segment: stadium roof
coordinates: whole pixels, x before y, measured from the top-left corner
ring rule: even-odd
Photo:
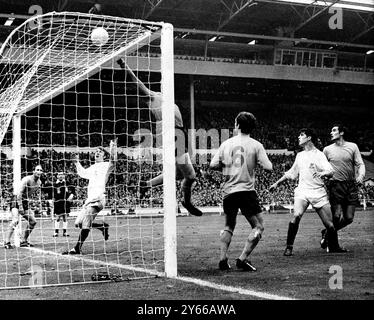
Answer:
[[[346,51],[352,51],[364,53],[374,48],[374,17],[374,0],[347,1],[343,0],[317,1],[307,0],[125,0],[97,0],[102,3],[103,14],[155,21],[161,21],[173,23],[176,33],[176,38],[187,40],[212,40],[226,42],[248,43],[254,40],[257,45],[271,45],[286,44],[290,46],[303,46]],[[32,0],[0,0],[1,13],[0,19],[2,38],[18,23],[15,18],[13,26],[3,27],[9,14],[14,13],[15,17],[26,17],[30,15],[29,10],[30,6],[36,3]],[[44,13],[51,11],[72,11],[87,12],[95,2],[91,0],[63,0],[55,1],[39,0],[38,2]],[[342,22],[341,29],[331,29],[328,23],[334,13],[330,12],[330,8],[343,8]],[[241,38],[242,33],[247,36]]]
[[[344,1],[342,0],[335,4],[335,7],[340,7],[345,9],[349,9],[363,11],[368,11],[372,12],[374,11],[373,6],[373,1],[371,0],[364,0],[348,1]],[[285,2],[294,4],[309,5],[313,4],[323,6],[327,6],[334,3],[336,1],[324,1],[302,0],[278,0],[278,2]]]

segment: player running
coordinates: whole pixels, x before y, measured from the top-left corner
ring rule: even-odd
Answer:
[[[29,237],[35,227],[36,223],[37,223],[33,213],[30,208],[30,200],[34,198],[38,198],[41,203],[41,189],[42,183],[40,179],[43,172],[41,165],[34,166],[33,174],[24,177],[21,181],[20,187],[19,191],[14,194],[12,198],[11,205],[11,209],[12,219],[8,227],[5,238],[4,249],[12,249],[13,247],[11,244],[11,238],[19,222],[19,214],[27,222],[27,226],[25,230],[21,239],[20,247],[32,247],[34,246],[27,241]]]
[[[256,119],[253,114],[246,112],[240,112],[235,120],[235,129],[238,130],[238,135],[231,138],[222,143],[212,160],[210,164],[210,169],[216,170],[220,170],[226,178],[223,187],[223,208],[225,215],[225,226],[220,235],[221,242],[219,268],[221,270],[229,270],[231,267],[228,262],[228,251],[232,238],[236,224],[237,215],[239,208],[253,229],[246,240],[242,253],[236,261],[236,265],[238,269],[246,271],[255,271],[257,270],[248,259],[249,256],[256,246],[261,238],[264,230],[262,213],[257,194],[255,190],[255,169],[259,163],[265,170],[272,170],[272,164],[269,159],[262,144],[249,136],[255,127]]]
[[[298,138],[299,144],[304,150],[298,153],[292,167],[276,182],[268,189],[272,191],[276,189],[279,184],[288,179],[298,179],[298,185],[294,191],[294,211],[292,219],[289,223],[287,236],[286,247],[283,255],[288,256],[293,255],[293,246],[302,216],[310,204],[315,209],[327,230],[329,241],[329,245],[330,251],[336,252],[339,247],[337,241],[337,234],[332,221],[332,215],[330,205],[323,178],[326,177],[331,177],[333,173],[333,169],[322,152],[317,149],[314,144],[316,137],[315,133],[310,128],[302,128]]]
[[[180,150],[177,147],[176,162],[176,176],[178,180],[183,178],[181,186],[182,186],[183,200],[182,205],[187,209],[190,214],[197,216],[201,216],[202,212],[192,204],[191,199],[192,186],[196,179],[196,174],[191,161],[189,154],[186,149]],[[137,84],[140,90],[146,95],[150,97],[149,103],[149,107],[157,122],[162,121],[162,93],[153,91],[147,88],[135,75],[130,68],[126,64],[122,58],[116,62],[129,73],[131,77]],[[163,183],[163,175],[161,174],[148,181],[141,181],[140,185],[141,189],[141,193],[144,193],[146,188],[157,186]],[[175,129],[185,131],[181,114],[178,106],[175,103]]]
[[[102,147],[97,148],[94,155],[95,159],[95,164],[85,169],[79,162],[79,155],[76,155],[75,162],[78,175],[81,177],[89,180],[87,190],[87,199],[82,209],[75,220],[75,226],[81,228],[77,243],[74,248],[62,252],[62,254],[68,254],[72,255],[81,253],[81,249],[84,242],[87,238],[92,227],[100,230],[103,234],[105,240],[108,240],[109,236],[109,225],[103,221],[99,223],[94,221],[98,213],[104,208],[106,199],[105,194],[105,187],[110,173],[114,166],[115,153],[117,141],[115,140],[110,142],[110,149],[109,153]],[[104,161],[104,157],[109,157],[109,161]]]
[[[358,185],[362,183],[365,176],[365,166],[360,153],[358,146],[354,143],[346,141],[345,138],[348,132],[346,128],[340,124],[333,126],[330,133],[332,144],[324,148],[323,152],[334,169],[333,177],[329,182],[329,194],[333,215],[334,226],[337,231],[345,227],[353,222],[354,215],[356,206],[359,205],[358,190]],[[326,230],[322,230],[322,235],[321,246],[323,249],[328,248],[328,244],[326,240]],[[342,252],[346,252],[346,249],[340,248]]]

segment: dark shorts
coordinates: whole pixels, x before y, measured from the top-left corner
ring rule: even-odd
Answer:
[[[256,191],[244,191],[242,192],[238,192],[231,194],[224,198],[223,203],[223,209],[226,215],[232,215],[236,216],[239,209],[244,216],[249,216],[256,215],[262,212]]]
[[[355,181],[330,181],[328,187],[330,204],[333,206],[340,204],[341,205],[355,205],[355,206],[359,205],[358,189],[357,185]]]
[[[54,204],[54,214],[57,215],[61,215],[70,213],[70,205],[65,201],[56,201]]]
[[[10,205],[10,209],[17,208],[15,209],[20,209],[19,206],[19,205],[16,194],[15,196],[14,194],[11,199]],[[24,211],[27,211],[29,208],[29,201],[25,199],[23,199],[22,202],[22,207]]]

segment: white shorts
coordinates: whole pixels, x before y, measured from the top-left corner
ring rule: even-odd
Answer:
[[[326,204],[330,204],[329,202],[328,195],[325,188],[311,189],[302,189],[296,188],[294,194],[294,198],[303,200],[311,204],[314,209],[319,209],[326,205]]]
[[[91,228],[92,223],[95,219],[98,213],[104,208],[105,202],[105,197],[101,197],[103,198],[87,199],[86,201],[83,208],[78,214],[75,221],[75,225],[82,228]],[[96,209],[95,214],[90,214],[87,210],[88,207],[95,207]]]

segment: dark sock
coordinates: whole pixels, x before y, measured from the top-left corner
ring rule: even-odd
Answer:
[[[327,233],[328,245],[330,249],[335,249],[339,247],[338,236],[338,234],[334,227],[327,229]]]
[[[103,222],[101,223],[92,223],[92,227],[97,229],[101,231],[103,231],[106,226],[107,228],[108,224]]]
[[[287,242],[286,240],[287,247],[292,247],[294,243],[297,232],[298,232],[299,224],[294,223],[290,222],[289,223],[289,224],[287,236]]]
[[[190,204],[191,202],[191,191],[192,187],[193,181],[194,180],[184,179],[182,183],[182,189],[184,202],[187,204]]]
[[[27,242],[28,239],[31,233],[32,233],[33,227],[29,226],[25,229],[23,237],[25,243],[26,242]]]
[[[341,216],[337,216],[339,217],[334,216],[333,219],[333,223],[336,231],[340,230],[341,228],[345,226],[345,222],[343,217]]]
[[[78,252],[80,252],[83,244],[87,237],[88,237],[90,230],[91,229],[81,229],[79,237],[77,243],[75,247],[75,250]]]

